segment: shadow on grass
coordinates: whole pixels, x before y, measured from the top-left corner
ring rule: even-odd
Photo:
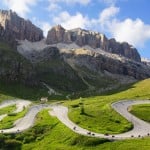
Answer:
[[[43,86],[44,85],[32,86],[28,85],[24,85],[20,83],[8,83],[0,81],[0,94],[1,94],[15,98],[26,99],[34,101],[40,101],[41,97],[48,97],[49,100],[63,100],[65,98],[63,94],[62,96],[52,95],[50,96],[48,93],[48,89]],[[0,98],[3,99],[3,97]]]
[[[85,112],[81,113],[80,114],[80,115],[84,115],[88,117],[94,118],[94,116],[90,114],[88,114]]]
[[[41,97],[48,97],[49,100],[65,100],[66,98],[66,96],[65,95],[59,96],[54,95],[50,96],[48,94],[48,89],[47,89],[41,85],[42,86],[29,86],[17,83],[5,83],[0,81],[0,93],[5,95],[17,98],[32,100],[40,100]],[[93,92],[95,91],[87,92],[83,91],[75,93],[74,91],[74,93],[71,97],[72,100],[82,97],[85,98],[87,98],[95,96],[104,96],[113,95],[115,93],[119,93],[126,90],[134,88],[134,85],[135,83],[131,84],[130,84],[123,86],[121,86],[116,89],[109,91],[101,93]],[[94,117],[88,114],[84,114],[90,117]]]
[[[86,146],[90,146],[94,147],[98,145],[103,144],[107,142],[110,142],[110,140],[106,139],[95,138],[91,137],[86,137],[81,135],[77,135],[77,136],[73,138],[70,144],[70,145],[74,146],[75,145]]]
[[[126,90],[134,88],[134,84],[136,83],[132,83],[133,84],[123,85],[119,87],[118,88],[103,92],[97,92],[96,90],[94,91],[84,91],[78,92],[72,96],[71,97],[72,100],[82,97],[83,98],[89,98],[95,96],[105,96],[112,95],[116,93],[119,93],[123,91],[127,91]],[[137,83],[139,82],[135,82]]]
[[[41,100],[39,99],[43,96],[48,96],[46,89],[45,89],[41,87],[33,87],[25,85],[18,83],[8,83],[0,82],[0,93],[11,97],[24,99],[35,100]]]

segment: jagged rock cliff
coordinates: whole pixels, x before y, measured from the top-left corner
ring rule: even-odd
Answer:
[[[31,63],[21,55],[11,46],[6,42],[0,41],[0,83],[1,81],[11,83],[9,82],[14,82],[28,84],[32,85],[38,83],[35,80],[35,71],[34,71]]]
[[[53,27],[48,33],[46,43],[49,44],[65,43],[67,44],[71,43],[75,43],[80,46],[82,47],[83,46],[88,45],[93,48],[100,48],[105,51],[112,53],[117,53],[115,54],[121,55],[136,61],[140,62],[141,60],[140,56],[136,49],[132,46],[125,42],[121,43],[118,42],[117,43],[115,39],[107,39],[107,37],[103,34],[96,32],[85,30],[79,28],[71,30],[66,30],[61,26],[60,25]]]
[[[15,39],[19,40],[23,40],[28,39],[26,40],[32,41],[32,42],[41,40],[43,37],[43,31],[39,28],[32,24],[29,20],[25,20],[17,15],[15,12],[3,10],[0,10],[0,36],[4,39],[10,42],[10,40],[15,40]]]
[[[68,53],[62,53],[64,57],[65,60],[70,63],[73,63],[75,66],[88,69],[94,73],[98,73],[100,72],[105,74],[105,70],[106,71],[112,74],[116,74],[133,77],[136,79],[142,79],[150,77],[150,68],[145,65],[142,63],[130,60],[122,57],[122,58],[117,56],[117,55],[112,56],[110,55],[104,55],[100,53],[96,52],[92,52],[88,50],[75,50],[75,51]]]

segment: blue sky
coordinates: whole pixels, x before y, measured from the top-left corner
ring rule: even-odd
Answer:
[[[150,58],[150,21],[149,14],[150,0],[1,0],[0,9],[11,9],[16,12],[21,16],[32,21],[36,25],[43,29],[45,36],[48,30],[54,25],[61,24],[64,28],[69,29],[80,27],[86,29],[97,31],[105,34],[109,38],[115,37],[117,41],[121,42],[126,41],[132,45],[137,48],[142,57]]]

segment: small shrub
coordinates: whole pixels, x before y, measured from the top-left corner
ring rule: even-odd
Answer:
[[[115,120],[115,123],[120,123],[120,121],[119,120]]]
[[[36,140],[37,141],[39,141],[43,139],[45,137],[43,136],[39,136],[41,137],[37,137]]]
[[[8,116],[16,116],[18,114],[14,113],[9,113]]]
[[[91,146],[96,146],[100,144],[102,144],[106,142],[110,142],[108,141],[110,140],[104,139],[95,138],[82,136],[78,136],[76,137],[71,141],[71,145],[76,145]]]
[[[21,150],[22,144],[21,142],[14,139],[10,139],[5,141],[5,147],[4,145],[5,148],[3,149],[8,150]]]
[[[71,105],[72,108],[76,108],[80,106],[77,104]]]
[[[24,138],[23,143],[29,143],[35,140],[35,137],[33,136],[27,136],[25,137]]]

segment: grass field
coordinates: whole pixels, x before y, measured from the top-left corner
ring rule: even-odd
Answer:
[[[6,107],[0,109],[0,115],[7,114],[15,110],[16,108],[16,106],[14,105]]]
[[[142,150],[150,150],[150,138],[146,138],[136,139],[117,141],[111,142],[107,140],[87,137],[79,135],[73,132],[55,118],[50,116],[47,112],[47,110],[42,110],[38,115],[34,127],[23,133],[15,135],[0,135],[0,148],[11,149],[12,150],[18,148],[18,149],[29,150],[31,149],[36,150],[70,150],[102,150],[100,149],[107,150]],[[64,105],[70,106],[69,107],[70,112],[69,115],[71,119],[79,124],[79,125],[91,130],[106,133],[116,133],[123,132],[131,128],[131,124],[119,115],[113,110],[111,109],[110,104],[115,101],[123,99],[150,99],[150,91],[149,93],[150,85],[150,79],[148,79],[137,83],[129,87],[125,91],[121,90],[115,94],[111,93],[107,93],[106,95],[99,96],[86,98],[82,98],[75,100],[65,101]],[[79,115],[79,118],[76,116]]]
[[[40,133],[36,135],[37,137],[31,142],[27,143],[23,145],[23,150],[27,150],[31,149],[36,150],[50,150],[48,149],[57,150],[66,150],[64,149],[71,150],[101,150],[99,149],[108,150],[127,150],[131,149],[136,150],[141,150],[141,146],[143,150],[149,150],[146,148],[150,147],[150,138],[138,139],[132,140],[128,140],[111,142],[107,140],[94,138],[87,137],[74,133],[69,129],[61,123],[54,117],[50,117],[46,110],[45,110],[41,112],[40,112],[37,118],[36,123],[33,129],[26,133],[26,137],[29,133],[34,133],[36,129],[41,129],[42,133],[40,135]],[[42,129],[43,126],[43,131]]]
[[[47,150],[51,149],[52,150],[102,150],[100,149],[107,150],[142,150],[148,150],[150,147],[150,138],[134,139],[130,140],[116,141],[112,142],[104,139],[102,139],[87,137],[80,135],[77,134],[73,132],[64,125],[58,121],[55,117],[51,117],[48,113],[47,110],[43,110],[38,114],[34,127],[23,133],[18,134],[14,135],[0,135],[1,146],[0,148],[6,149],[17,150]]]
[[[150,122],[150,104],[143,104],[139,105],[133,105],[131,108],[130,112],[139,118],[145,121]]]
[[[77,100],[74,100],[65,102],[65,105],[69,106],[69,118],[80,126],[89,130],[102,133],[112,133],[110,134],[124,132],[132,128],[132,125],[126,120],[112,109],[110,105],[113,102],[126,99],[150,99],[150,90],[149,92],[150,86],[150,79],[148,79],[137,83],[129,87],[126,90],[115,93],[109,93],[105,95],[101,96],[85,98],[81,98]]]
[[[28,109],[26,107],[23,111],[16,114],[17,113],[10,112],[8,113],[8,117],[7,115],[3,120],[2,119],[0,125],[0,129],[6,129],[11,128],[15,125],[13,125],[15,121],[19,119],[20,118],[21,118],[27,113]]]

